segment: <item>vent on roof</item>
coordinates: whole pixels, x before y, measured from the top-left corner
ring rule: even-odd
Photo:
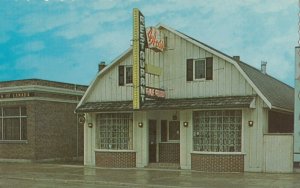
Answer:
[[[240,61],[240,56],[233,56],[233,59],[237,60],[235,61]]]
[[[261,72],[264,74],[266,74],[266,71],[267,61],[261,61]]]
[[[105,62],[106,61],[101,61],[98,65],[98,72],[99,72],[104,69],[106,65]]]

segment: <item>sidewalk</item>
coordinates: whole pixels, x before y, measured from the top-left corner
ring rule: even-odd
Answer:
[[[109,169],[86,167],[78,165],[47,164],[35,163],[0,163],[0,187],[71,187],[145,187],[167,187],[171,188],[176,187],[210,187],[235,188],[233,187],[255,188],[259,187],[266,188],[274,187],[291,188],[300,188],[300,173],[288,174],[276,174],[254,173],[205,173],[192,171],[178,170],[137,169]]]

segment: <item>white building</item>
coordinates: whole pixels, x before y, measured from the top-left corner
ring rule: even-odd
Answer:
[[[165,49],[160,53],[147,48],[145,57],[146,69],[146,87],[164,89],[165,99],[146,99],[139,110],[133,110],[133,62],[133,51],[131,47],[99,72],[77,107],[76,112],[85,113],[84,142],[84,165],[107,167],[145,167],[153,165],[172,164],[182,169],[190,169],[204,171],[225,171],[288,172],[292,170],[293,154],[293,131],[294,89],[261,71],[252,67],[241,61],[238,56],[231,57],[207,45],[169,27],[164,25],[158,25],[157,28],[160,32],[165,44]],[[147,89],[147,94],[161,90]]]

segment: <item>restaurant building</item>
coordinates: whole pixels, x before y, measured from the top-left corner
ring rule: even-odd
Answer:
[[[84,138],[84,165],[107,167],[126,168],[137,167],[141,168],[155,166],[173,167],[203,171],[232,172],[254,171],[259,172],[290,172],[293,164],[293,106],[294,89],[278,80],[266,74],[266,63],[262,64],[261,71],[241,61],[238,56],[231,57],[197,40],[167,26],[160,24],[158,26],[145,29],[145,22],[141,13],[133,12],[138,21],[134,21],[133,45],[115,60],[101,70],[87,90],[76,109],[77,113],[85,113]],[[274,168],[277,159],[282,162],[282,168]],[[276,145],[277,149],[272,150]]]
[[[74,109],[86,90],[87,86],[50,81],[35,79],[30,79],[26,80],[21,80],[0,82],[0,161],[29,161],[52,160],[68,160],[79,159],[83,157],[83,123],[79,122],[81,114],[74,114]]]

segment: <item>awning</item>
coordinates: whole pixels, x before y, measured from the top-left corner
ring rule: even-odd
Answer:
[[[215,97],[201,98],[179,99],[175,99],[153,100],[147,100],[142,106],[141,110],[172,110],[195,109],[203,109],[226,108],[250,108],[250,104],[255,100],[255,96],[231,96],[229,97]],[[82,112],[104,112],[127,111],[133,111],[132,101],[111,101],[109,102],[88,102],[82,105],[75,110],[79,113]]]

